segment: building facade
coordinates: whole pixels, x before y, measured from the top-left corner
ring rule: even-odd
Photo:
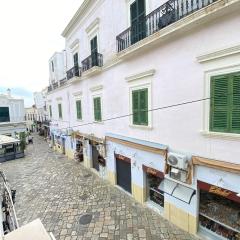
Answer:
[[[240,0],[194,1],[185,0],[177,1],[135,0],[120,1],[85,0],[62,33],[66,40],[65,52],[66,66],[65,80],[55,88],[48,87],[47,106],[51,120],[51,136],[55,149],[73,159],[75,149],[83,149],[83,164],[96,170],[101,176],[130,194],[138,201],[156,210],[167,219],[188,232],[213,236],[217,239],[238,239],[240,231],[239,223],[240,195],[240,153],[239,148],[240,136],[240,47],[239,16]],[[226,215],[222,216],[223,208]]]
[[[5,135],[11,137],[15,137],[16,133],[25,132],[26,129],[26,125],[24,117],[24,100],[22,99],[17,99],[11,96],[11,91],[12,90],[8,89],[6,94],[0,94],[0,133],[1,135]]]

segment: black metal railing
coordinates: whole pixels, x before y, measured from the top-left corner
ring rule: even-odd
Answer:
[[[67,82],[67,79],[65,78],[59,81],[61,87],[62,86]]]
[[[56,82],[52,84],[52,88],[55,89],[59,87],[59,86],[58,82]]]
[[[51,85],[49,86],[48,87],[48,92],[51,92],[53,89]]]
[[[93,53],[88,57],[82,61],[82,70],[83,72],[88,70],[95,66],[102,67],[103,63],[103,55],[99,53],[95,52],[96,53]]]
[[[117,51],[119,52],[127,48],[137,42],[153,34],[163,28],[194,12],[207,6],[218,0],[169,0],[146,16],[140,21],[134,24],[116,37],[117,43]]]
[[[69,80],[73,78],[74,77],[80,77],[81,75],[81,68],[80,70],[79,66],[75,66],[73,67],[67,71],[67,80]]]

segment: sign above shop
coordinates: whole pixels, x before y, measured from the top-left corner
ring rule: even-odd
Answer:
[[[144,171],[148,174],[150,174],[157,177],[164,178],[164,173],[150,167],[143,165],[142,164],[143,171]]]
[[[115,157],[120,160],[130,163],[131,163],[131,159],[122,155],[119,154],[115,154]]]
[[[240,203],[240,198],[237,193],[231,191],[214,185],[211,185],[207,183],[200,181],[198,181],[198,187],[201,189],[217,195],[224,197],[229,199]]]

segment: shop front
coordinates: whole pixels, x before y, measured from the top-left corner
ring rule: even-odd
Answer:
[[[85,135],[84,140],[84,144],[83,144],[85,149],[84,151],[85,153],[84,158],[86,154],[87,156],[88,154],[87,159],[90,160],[89,164],[86,164],[97,171],[100,177],[105,178],[106,176],[106,155],[105,144],[105,140],[101,138],[98,138],[92,135]]]
[[[199,195],[199,234],[209,239],[216,239],[240,240],[240,166],[239,164],[221,161],[213,159],[208,159],[200,157],[193,157],[193,163],[195,166],[195,176],[197,180],[197,184]]]
[[[145,171],[146,177],[146,200],[151,204],[156,204],[157,207],[164,208],[164,192],[158,188],[163,181],[164,177],[164,173],[150,167],[143,165],[142,166],[144,173]]]
[[[119,154],[115,154],[116,164],[116,165],[117,185],[124,189],[126,191],[130,193],[132,193],[132,186],[131,175],[131,159],[125,156]]]
[[[240,240],[240,197],[237,196],[238,194],[229,190],[213,185],[200,181],[198,181],[198,187],[200,192],[199,215],[199,226],[200,230],[206,233],[215,237],[215,239],[221,239]]]

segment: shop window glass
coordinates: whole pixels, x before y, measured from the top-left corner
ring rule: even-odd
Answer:
[[[147,188],[147,193],[149,200],[153,201],[154,202],[159,205],[159,206],[164,207],[164,192],[159,189],[159,186],[163,179],[160,178],[156,176],[150,175],[152,174],[147,174],[147,183],[148,187]]]
[[[201,190],[200,193],[200,211],[199,222],[201,226],[205,228],[209,231],[221,236],[227,239],[234,240],[238,240],[240,236],[240,204],[236,202],[221,196]]]

